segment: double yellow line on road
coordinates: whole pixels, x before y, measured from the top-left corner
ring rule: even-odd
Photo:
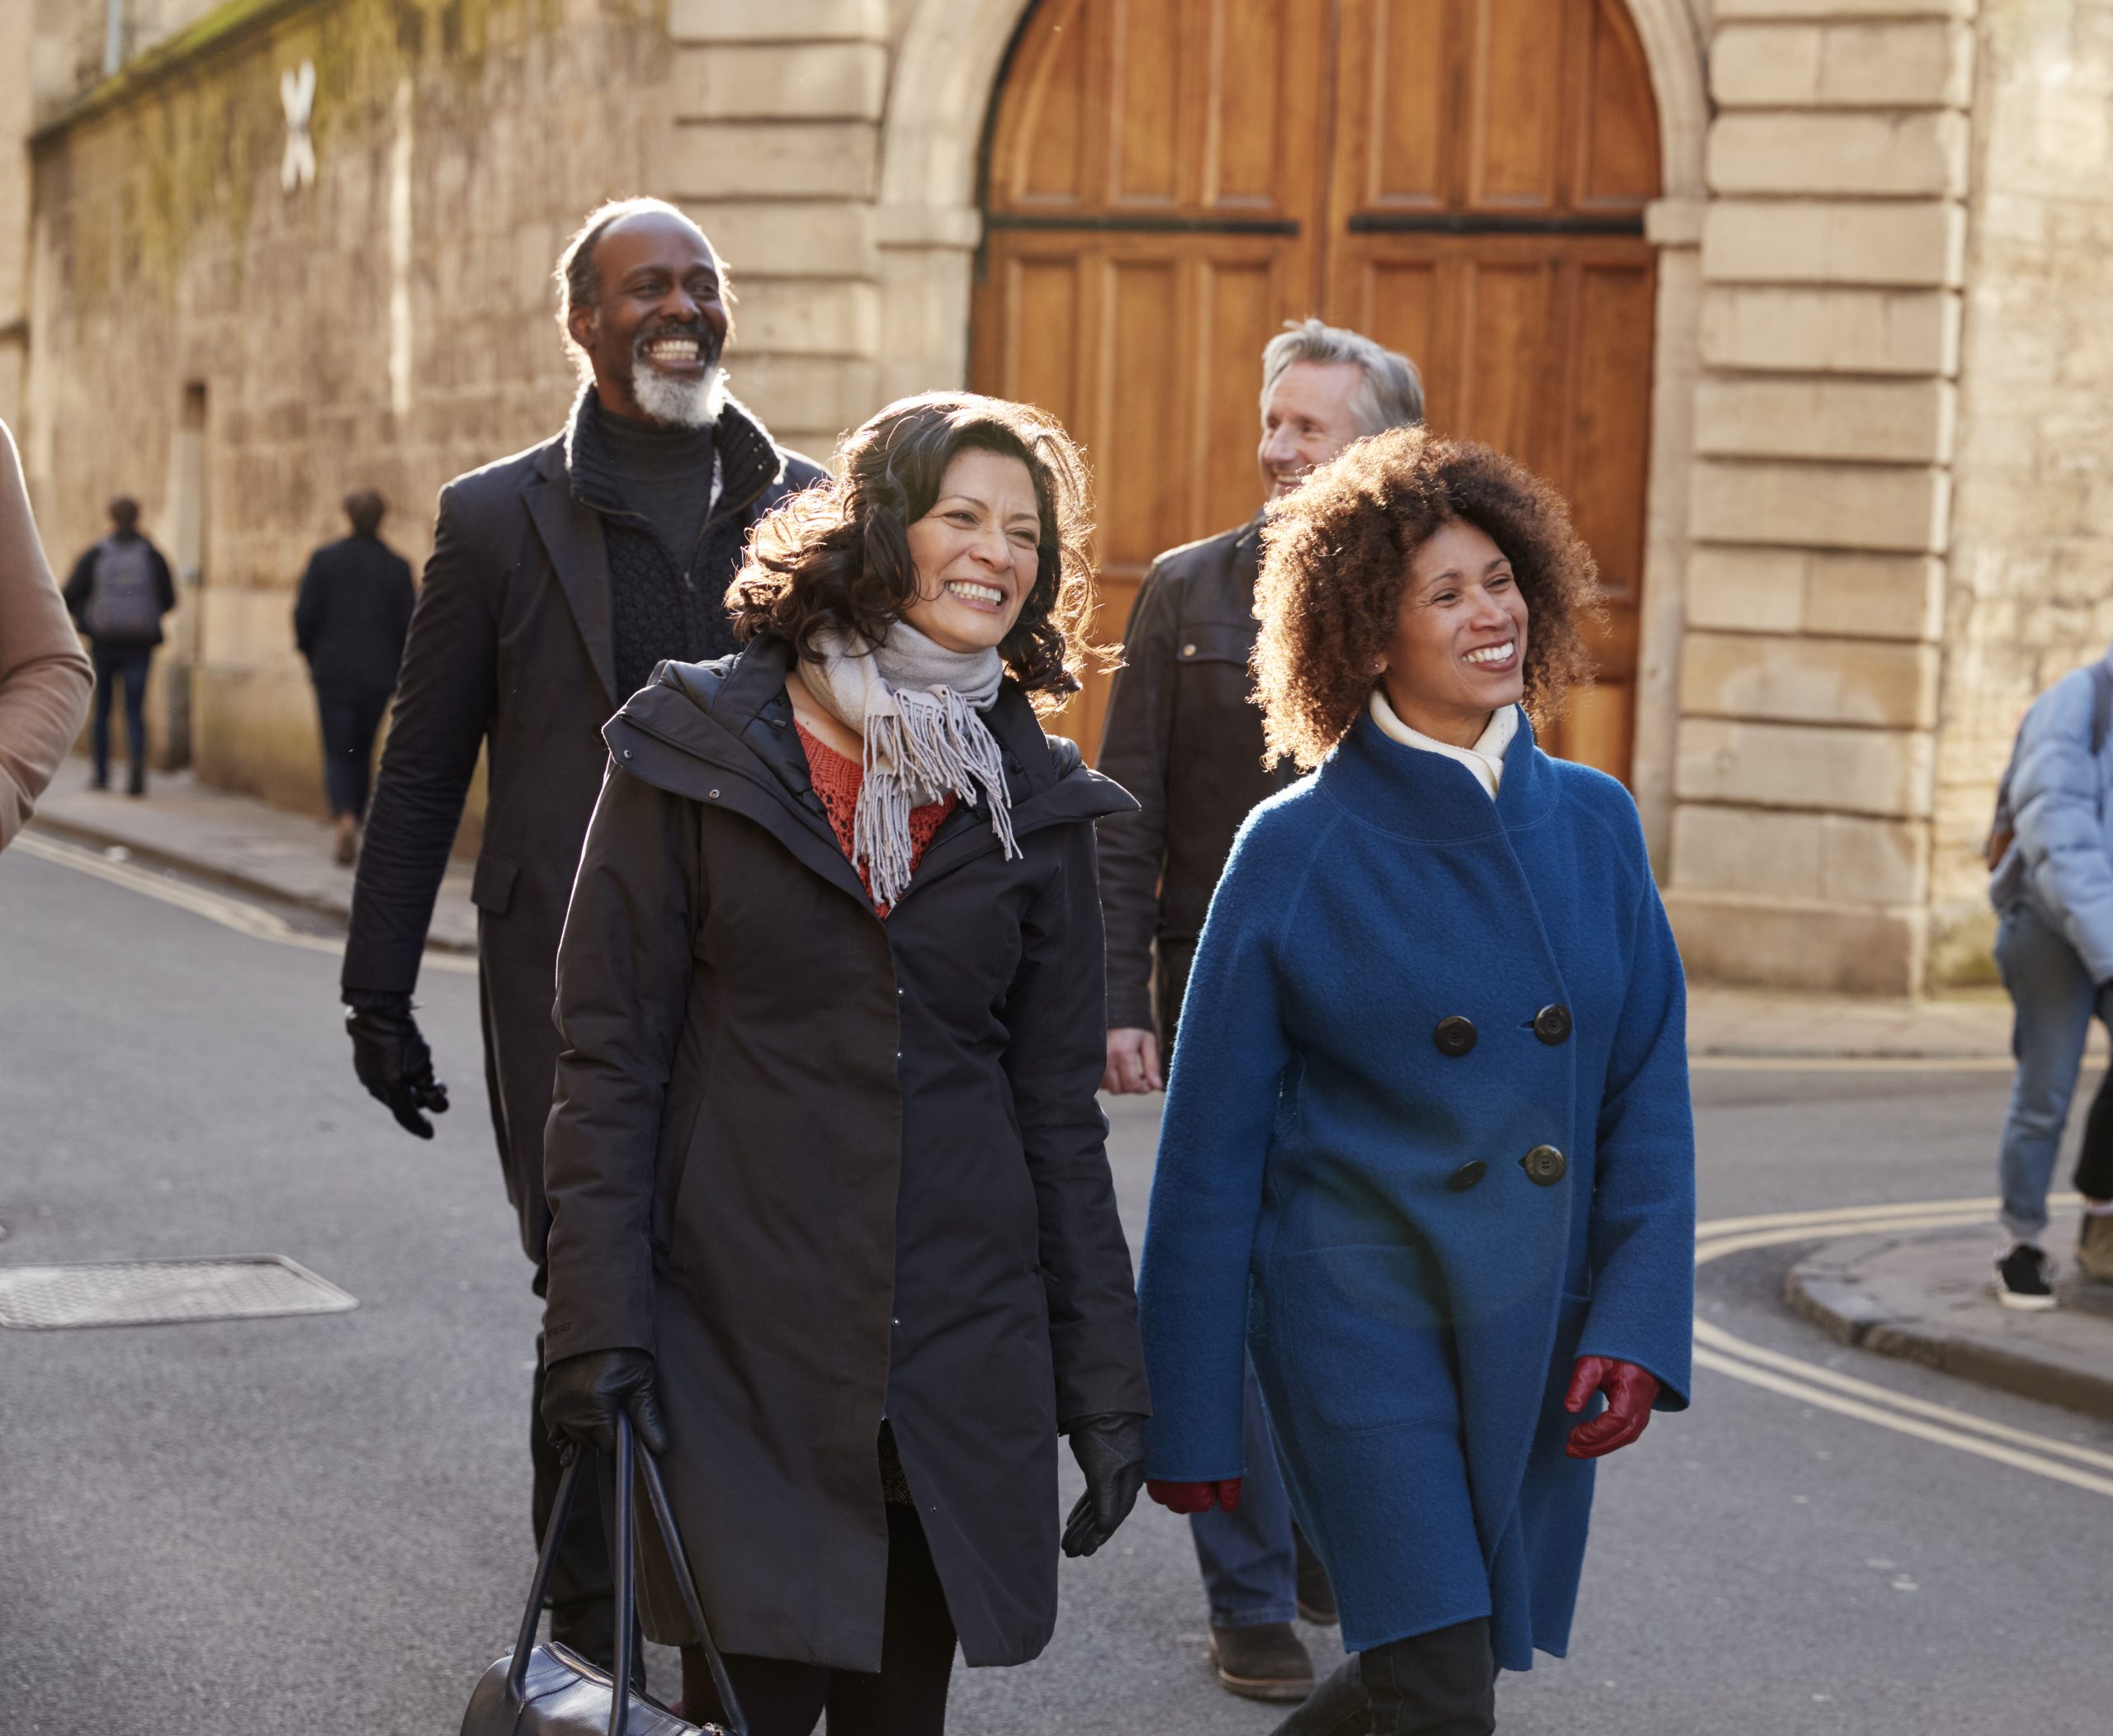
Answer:
[[[2113,1498],[2113,1455],[1988,1421],[1751,1343],[1700,1317],[1695,1327],[1696,1365],[1751,1385],[1865,1422]],[[1987,1225],[1992,1258],[1997,1240],[1993,1221],[1999,1202],[1992,1199],[1964,1199],[1722,1218],[1698,1226],[1697,1265],[1753,1249],[1849,1237]],[[2074,1205],[2076,1195],[2063,1195],[2050,1204]]]
[[[237,933],[283,945],[343,957],[343,939],[303,933],[275,913],[240,896],[196,885],[134,863],[31,830],[19,834],[9,849],[127,889],[204,918]],[[460,973],[475,973],[475,960],[457,954],[428,950],[423,968]]]

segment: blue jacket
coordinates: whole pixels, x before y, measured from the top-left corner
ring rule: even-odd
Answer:
[[[2113,657],[2103,663],[2071,672],[2034,702],[2020,727],[1999,809],[1998,826],[2007,821],[2015,835],[1991,882],[1991,899],[1999,911],[2024,901],[2073,946],[2096,984],[2113,981],[2113,829],[2109,829],[2109,788],[2113,788],[2113,743],[2101,738],[2093,751],[2095,692]]]
[[[1661,1409],[1687,1404],[1693,1295],[1694,1152],[1685,1048],[1683,976],[1628,793],[1603,774],[1543,755],[1521,726],[1494,805],[1463,765],[1389,740],[1364,717],[1316,773],[1259,808],[1241,831],[1202,934],[1168,1095],[1142,1268],[1142,1322],[1153,1404],[1147,1474],[1180,1481],[1241,1476],[1242,1360],[1252,1350],[1299,1520],[1335,1577],[1345,1646],[1356,1650],[1487,1615],[1500,1665],[1528,1669],[1533,1649],[1565,1649],[1589,1519],[1593,1467],[1564,1457],[1563,1393],[1575,1356],[1592,1353],[1638,1364],[1662,1381]]]

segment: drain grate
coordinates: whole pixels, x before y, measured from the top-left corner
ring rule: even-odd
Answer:
[[[281,1255],[0,1268],[0,1327],[38,1329],[174,1323],[338,1312],[357,1307],[357,1298]]]

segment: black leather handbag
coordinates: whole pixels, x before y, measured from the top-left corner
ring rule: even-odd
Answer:
[[[555,1554],[579,1480],[594,1456],[590,1449],[576,1450],[562,1478],[515,1648],[487,1670],[473,1695],[461,1726],[461,1736],[747,1736],[747,1728],[721,1658],[712,1641],[653,1456],[636,1450],[630,1420],[620,1414],[617,1424],[614,1531],[622,1543],[614,1562],[617,1653],[614,1672],[606,1671],[557,1643],[537,1644],[537,1629]],[[641,1478],[690,1622],[701,1639],[730,1726],[693,1724],[636,1687],[621,1693],[617,1685],[632,1682],[636,1640],[635,1616],[636,1551],[633,1527],[634,1464]]]

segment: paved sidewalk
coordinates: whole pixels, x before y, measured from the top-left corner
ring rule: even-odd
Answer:
[[[56,835],[102,849],[123,848],[134,858],[317,912],[342,922],[348,917],[353,873],[332,861],[333,828],[325,820],[278,808],[254,797],[201,785],[187,773],[156,774],[143,798],[88,789],[86,763],[70,759],[37,807],[31,825]],[[469,900],[472,864],[458,858],[450,867],[437,902],[428,944],[445,951],[475,951],[475,911]]]
[[[85,761],[71,759],[39,806],[35,823],[55,834],[102,847],[122,846],[136,857],[343,920],[348,912],[352,874],[330,861],[331,827],[323,820],[275,807],[257,798],[199,785],[187,773],[157,775],[142,800],[87,790]],[[1780,1065],[1804,1057],[1837,1067],[1858,1060],[1959,1060],[1993,1067],[2007,1064],[2011,1008],[2000,990],[1918,1002],[1862,999],[1703,985],[1690,991],[1690,1047],[1695,1057],[1732,1065],[1744,1060]],[[443,886],[429,944],[447,950],[475,950],[475,911],[469,901],[470,863],[458,859]],[[2104,1034],[2094,1026],[2093,1052],[2104,1052]]]
[[[2113,1418],[2113,1284],[2092,1282],[2076,1273],[2073,1255],[2073,1217],[2063,1212],[2051,1232],[2049,1246],[2057,1255],[2057,1308],[2026,1313],[2003,1308],[1992,1297],[1992,1263],[1999,1237],[1993,1224],[1863,1237],[1830,1244],[1802,1261],[1785,1275],[1787,1304],[1843,1343],[1917,1362],[1956,1376],[2104,1417]]]

